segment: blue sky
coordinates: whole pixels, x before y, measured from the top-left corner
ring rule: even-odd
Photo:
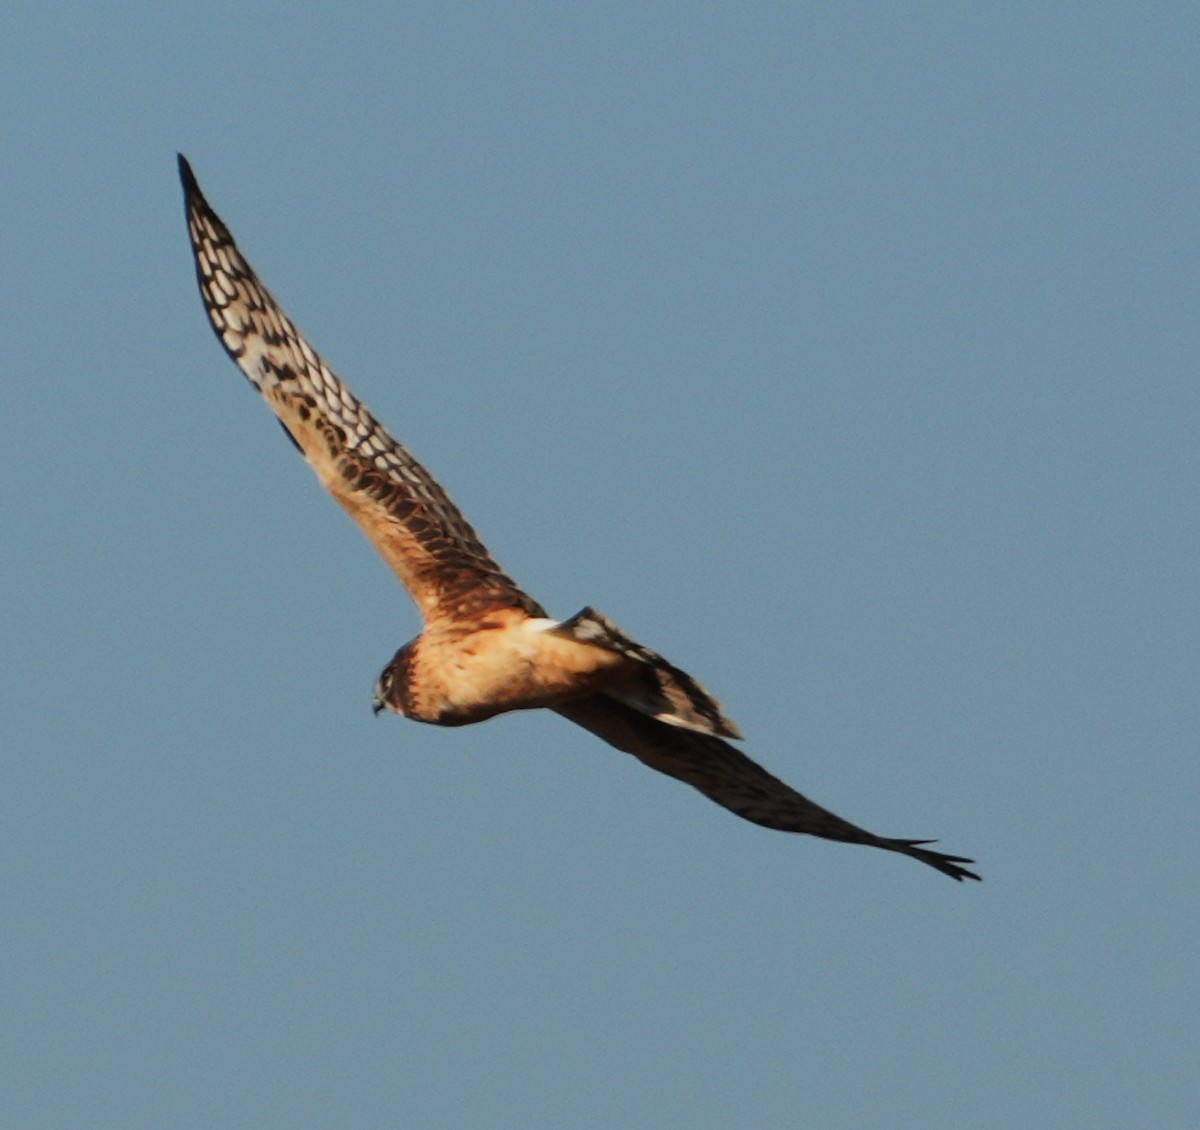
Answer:
[[[0,1123],[24,1127],[1068,1127],[1193,1127],[1200,1114],[1195,824],[1200,560],[1197,347],[1199,9],[1193,5],[397,4],[36,5],[14,3],[1,42],[5,475],[0,476],[0,895]],[[444,483],[506,568],[558,616],[591,603],[712,688],[747,735],[747,752],[818,801],[884,835],[929,836],[978,861],[985,883],[959,886],[905,858],[755,829],[551,715],[512,716],[457,731],[370,715],[375,674],[418,625],[407,596],[302,464],[209,332],[194,286],[174,165],[180,149],[270,289],[354,390]]]

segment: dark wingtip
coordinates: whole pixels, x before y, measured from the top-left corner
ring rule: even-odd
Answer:
[[[199,193],[199,186],[192,169],[186,157],[181,153],[177,153],[178,168],[180,177],[186,192],[190,194],[194,194]]]
[[[974,864],[975,860],[945,855],[942,853],[930,852],[922,859],[942,872],[960,882],[965,879],[971,879],[977,881],[982,881],[982,876],[958,864]]]
[[[924,846],[938,841],[934,840],[917,841],[913,840],[895,841],[900,845],[898,849],[960,882],[968,878],[977,881],[982,881],[982,876],[959,864],[974,864],[975,860],[964,857],[958,857],[930,850]]]

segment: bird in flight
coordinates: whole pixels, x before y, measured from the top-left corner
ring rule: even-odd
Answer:
[[[562,622],[553,619],[503,572],[436,480],[373,417],[297,331],[238,250],[227,227],[208,204],[185,157],[178,158],[199,289],[212,327],[228,354],[272,408],[286,432],[329,493],[347,511],[414,599],[424,623],[421,634],[398,650],[376,681],[373,707],[426,723],[456,727],[518,709],[549,708],[659,772],[691,785],[713,801],[756,825],[904,853],[957,880],[981,878],[963,865],[974,861],[928,849],[928,841],[881,837],[853,825],[790,788],[728,743],[742,735],[696,680],[632,638],[590,606]]]

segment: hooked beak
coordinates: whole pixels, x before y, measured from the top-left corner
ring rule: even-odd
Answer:
[[[385,708],[385,704],[381,695],[377,690],[373,697],[372,708],[373,714],[377,717]]]

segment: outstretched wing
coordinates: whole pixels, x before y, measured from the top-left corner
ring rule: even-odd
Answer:
[[[974,861],[929,850],[922,845],[932,842],[879,837],[840,818],[789,787],[721,738],[661,722],[606,696],[600,695],[555,706],[556,711],[615,747],[634,756],[653,769],[691,785],[713,801],[749,821],[776,830],[804,833],[836,841],[872,846],[909,855],[960,881],[981,877],[961,865]]]
[[[427,623],[474,620],[496,607],[514,608],[542,616],[540,607],[504,574],[439,484],[373,417],[308,344],[272,298],[238,250],[229,231],[205,200],[187,161],[179,155],[179,166],[200,292],[212,326],[226,351],[269,404],[324,486],[356,522],[409,592]]]

